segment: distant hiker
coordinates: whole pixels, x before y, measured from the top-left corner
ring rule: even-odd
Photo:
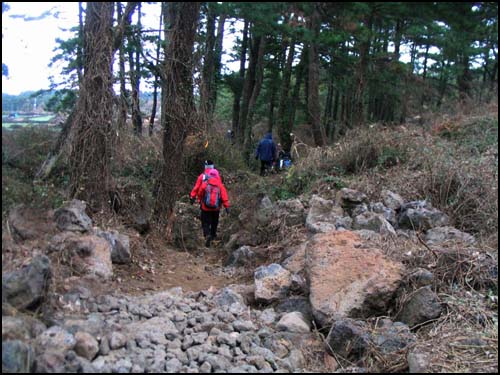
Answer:
[[[261,163],[260,175],[264,177],[265,170],[271,167],[273,162],[276,155],[276,146],[272,138],[272,133],[267,133],[264,137],[259,143],[256,150],[255,155],[255,159],[260,159]]]
[[[282,147],[280,143],[278,143],[277,150],[277,170],[280,171],[284,169],[289,168],[291,165],[291,157],[289,152],[285,152]]]
[[[198,192],[203,182],[207,180],[209,175],[210,170],[215,170],[218,175],[218,171],[214,168],[214,164],[212,160],[207,160],[203,163],[205,168],[204,173],[200,174],[195,184],[193,189],[190,194],[190,200],[192,205],[195,201],[197,196],[198,196]]]
[[[216,239],[220,210],[224,206],[227,214],[229,214],[229,204],[227,191],[220,178],[218,171],[214,169],[211,169],[208,174],[208,179],[201,183],[198,193],[198,198],[201,203],[201,217],[203,233],[206,241],[204,246],[209,247],[212,240]]]
[[[233,145],[234,143],[234,131],[232,129],[228,129],[226,135],[226,139],[228,139]]]

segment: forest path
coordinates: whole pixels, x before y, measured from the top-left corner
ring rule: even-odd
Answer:
[[[214,287],[218,289],[228,285],[247,281],[244,276],[236,276],[224,271],[224,262],[227,256],[226,252],[222,249],[223,244],[217,242],[210,248],[201,248],[196,251],[185,251],[168,247],[164,242],[154,249],[149,249],[144,246],[139,246],[139,250],[134,253],[132,263],[125,265],[113,264],[114,276],[109,286],[110,290],[131,295],[138,295],[148,291],[159,291],[181,286],[184,291],[200,291]]]
[[[131,245],[134,249],[132,263],[127,265],[113,265],[114,271],[114,276],[111,282],[111,290],[134,295],[140,294],[146,291],[164,290],[175,287],[182,287],[184,291],[196,291],[207,290],[212,286],[218,289],[231,284],[247,284],[253,282],[253,270],[247,270],[243,273],[228,272],[224,267],[228,254],[222,241],[213,241],[211,248],[201,247],[195,251],[173,248],[162,236],[154,235],[142,237],[134,233],[127,233],[130,237]],[[243,185],[228,183],[227,187],[231,206],[239,205],[242,210],[250,209],[241,203]],[[266,184],[273,185],[280,184],[283,174],[272,173],[264,177],[254,176],[260,179]],[[228,228],[228,220],[225,213],[221,213],[221,219],[219,225],[219,238]]]

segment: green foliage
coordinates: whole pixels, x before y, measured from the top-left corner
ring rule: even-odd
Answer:
[[[321,179],[321,181],[330,185],[337,189],[347,188],[349,186],[348,185],[342,177],[333,175],[327,175]]]
[[[317,176],[316,174],[309,171],[300,170],[293,165],[287,172],[281,184],[278,186],[273,187],[272,195],[277,199],[290,199],[300,195],[308,191],[313,182],[316,180]]]
[[[63,89],[55,92],[46,103],[45,108],[48,111],[55,113],[63,112],[68,113],[72,111],[76,103],[77,95],[76,91],[68,89]]]
[[[280,186],[274,186],[272,189],[272,196],[277,200],[286,200],[294,198],[297,195],[289,191],[284,187]]]
[[[465,153],[473,155],[479,155],[486,151],[493,146],[498,144],[498,119],[488,116],[472,118],[468,121],[464,123],[456,123],[456,126],[444,127],[438,132],[441,136],[457,143]]]
[[[16,169],[21,169],[28,179],[34,178],[36,172],[50,150],[57,134],[47,129],[36,127],[26,127],[7,132],[3,132],[2,143],[2,163]]]
[[[54,174],[56,177],[52,180],[33,185],[34,175],[45,159],[56,138],[57,134],[47,129],[31,127],[15,130],[3,132],[2,141],[2,213],[3,217],[13,206],[23,203],[34,207],[53,208],[60,207],[64,195],[62,191],[67,185],[67,178],[65,185],[64,178],[59,175],[65,171],[60,165]]]
[[[406,162],[406,158],[407,158],[405,150],[391,146],[387,146],[382,148],[378,157],[377,161],[377,165],[383,168],[389,168],[396,165]]]

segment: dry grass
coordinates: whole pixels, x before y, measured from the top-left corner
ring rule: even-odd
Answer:
[[[498,327],[497,314],[491,310],[497,310],[498,306],[492,303],[490,299],[478,293],[458,289],[452,292],[454,294],[440,293],[439,296],[447,309],[447,313],[443,314],[436,322],[418,332],[418,343],[414,350],[429,354],[429,372],[469,373],[484,372],[498,372]]]

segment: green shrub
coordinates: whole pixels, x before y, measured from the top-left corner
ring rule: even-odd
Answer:
[[[399,164],[405,163],[407,158],[405,150],[396,147],[390,146],[385,146],[381,150],[377,160],[377,166],[384,168],[389,168]]]

